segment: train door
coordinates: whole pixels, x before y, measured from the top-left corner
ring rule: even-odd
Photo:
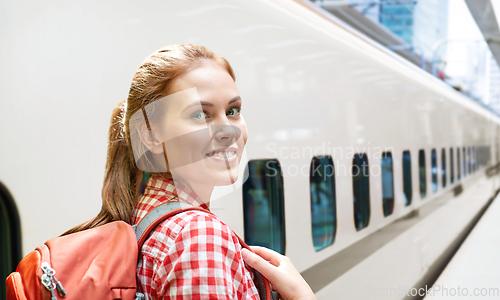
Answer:
[[[0,181],[0,277],[1,281],[0,286],[0,299],[5,299],[6,295],[5,286],[4,282],[7,276],[14,271],[21,258],[21,241],[20,220],[16,206],[11,195],[5,186]]]

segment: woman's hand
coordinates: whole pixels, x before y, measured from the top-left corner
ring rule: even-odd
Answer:
[[[256,246],[251,246],[251,249],[256,253],[253,253],[246,249],[242,249],[241,253],[244,260],[248,265],[260,272],[263,276],[267,278],[273,286],[279,293],[284,300],[315,300],[316,298],[310,287],[301,276],[294,266],[289,258],[267,248]]]

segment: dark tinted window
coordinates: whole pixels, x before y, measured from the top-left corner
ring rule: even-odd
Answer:
[[[469,147],[467,147],[467,151],[468,165],[468,174],[471,174],[472,172],[472,165],[471,148]]]
[[[255,160],[248,163],[249,178],[243,185],[243,198],[245,242],[250,245],[256,245],[266,247],[274,250],[282,254],[285,254],[285,224],[283,182],[281,167],[277,160]]]
[[[441,159],[442,165],[441,163],[442,181],[442,186],[445,187],[447,183],[446,170],[446,152],[444,148],[443,147],[441,154]]]
[[[486,157],[485,150],[486,150],[484,146],[483,146],[480,148],[481,152],[481,166],[484,166],[486,161]]]
[[[435,149],[432,149],[431,154],[431,163],[432,181],[432,188],[433,192],[436,192],[438,187],[438,177],[437,158],[437,154]]]
[[[484,166],[486,161],[486,149],[483,145],[483,147],[481,147],[481,166]]]
[[[476,158],[477,156],[476,161],[477,167],[478,169],[481,168],[482,162],[483,164],[482,159],[483,159],[482,156],[481,150],[482,150],[480,145],[478,148],[477,146]]]
[[[485,147],[481,147],[480,150],[481,156],[480,161],[481,159],[481,166],[484,166],[485,164],[485,160],[486,162],[485,158],[486,154],[485,156]]]
[[[476,151],[476,147],[472,147],[471,150],[472,164],[472,168],[473,172],[475,172],[477,168],[477,162]]]
[[[3,184],[0,183],[0,277],[3,281],[0,285],[0,299],[5,299],[6,292],[4,283],[6,278],[10,273],[15,271],[17,265],[21,258],[21,242],[20,221],[17,209],[11,196],[11,195]]]
[[[140,184],[139,191],[140,195],[143,195],[148,181],[151,176],[149,172],[143,171],[143,176],[142,180]]]
[[[450,183],[453,183],[454,181],[454,161],[453,148],[450,148],[450,179]]]
[[[461,176],[461,165],[462,167],[461,161],[460,148],[458,148],[456,149],[457,157],[457,180],[460,180]]]
[[[484,145],[482,148],[482,164],[484,167],[487,163],[487,149]]]
[[[311,160],[310,170],[310,189],[311,211],[312,230],[313,244],[316,252],[332,244],[334,240],[336,231],[336,207],[335,184],[335,178],[333,161],[330,155],[329,156],[315,157]]]
[[[488,147],[484,146],[483,149],[483,166],[487,166],[486,165],[488,162]]]
[[[463,172],[464,178],[467,174],[467,156],[466,149],[465,147],[461,148],[464,150],[462,151],[463,157]]]
[[[405,151],[404,150],[402,159],[403,167],[403,184],[404,198],[405,206],[407,206],[411,204],[412,198],[412,186],[411,165],[411,158],[410,153],[409,151]]]
[[[478,167],[479,169],[478,162],[478,147],[474,147],[473,149],[474,161],[474,171],[477,171]]]
[[[479,147],[479,163],[480,161],[479,165],[482,166],[483,166],[485,161],[484,156],[485,158],[484,151],[484,147]]]
[[[393,163],[392,156],[391,152],[386,152],[382,154],[381,163],[382,190],[383,200],[382,198],[384,216],[388,216],[388,215],[392,214],[394,205],[394,199],[393,176]]]
[[[420,196],[421,198],[425,198],[426,194],[426,175],[425,156],[425,151],[423,150],[419,150],[419,159],[418,157],[419,165],[419,178]]]
[[[369,177],[369,168],[367,156],[364,154],[355,154],[353,160],[352,170],[353,182],[353,194],[354,216],[355,226],[357,230],[359,230],[367,226],[369,222],[370,216],[370,200]]]

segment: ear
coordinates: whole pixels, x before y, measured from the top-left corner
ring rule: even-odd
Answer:
[[[141,141],[148,149],[148,150],[154,154],[160,154],[164,153],[162,143],[156,138],[154,134],[154,130],[150,130],[145,126],[141,126],[141,128],[137,128],[137,130],[139,137]]]

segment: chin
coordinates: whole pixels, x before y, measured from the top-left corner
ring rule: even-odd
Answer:
[[[212,182],[214,183],[214,186],[225,186],[233,184],[238,180],[238,174],[237,169],[236,171],[232,171],[231,173],[233,181],[231,181],[231,176],[226,172],[225,174],[221,174],[213,178]]]

